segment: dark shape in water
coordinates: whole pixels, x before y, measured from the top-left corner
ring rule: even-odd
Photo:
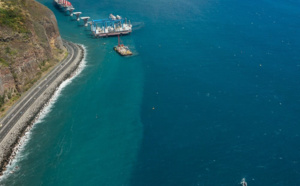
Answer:
[[[243,186],[247,186],[247,181],[246,183],[245,178],[242,179],[240,184]]]

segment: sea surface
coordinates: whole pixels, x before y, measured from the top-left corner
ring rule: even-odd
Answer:
[[[135,52],[133,57],[121,57],[112,50],[117,43],[117,37],[94,39],[89,30],[53,6],[52,0],[38,0],[51,9],[56,16],[62,38],[86,46],[87,54],[83,70],[60,90],[58,94],[28,135],[28,139],[9,169],[20,167],[11,174],[7,172],[1,179],[0,185],[64,185],[137,186],[194,186],[219,185],[230,186],[239,185],[240,180],[245,177],[249,186],[263,186],[267,185],[290,186],[300,186],[300,0],[165,0],[71,0],[76,10],[93,19],[107,18],[110,13],[117,14],[130,19],[134,26],[133,34],[120,38]]]

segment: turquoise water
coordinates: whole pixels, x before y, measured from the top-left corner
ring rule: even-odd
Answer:
[[[87,30],[53,7],[51,0],[40,0],[56,14],[60,31],[63,38],[86,46],[88,53],[84,70],[63,89],[51,110],[34,128],[29,141],[16,163],[21,169],[1,180],[4,185],[113,185],[237,185],[244,176],[249,185],[300,185],[300,150],[299,146],[300,124],[300,33],[300,3],[294,0],[258,1],[218,0],[209,1],[197,0],[161,0],[145,1],[131,0],[127,1],[111,0],[98,1],[72,0],[74,7],[85,15],[94,18],[105,18],[111,13],[128,17],[135,27],[131,35],[122,37],[123,42],[133,49],[135,56],[127,58],[120,57],[111,49],[117,42],[117,38],[93,39]]]

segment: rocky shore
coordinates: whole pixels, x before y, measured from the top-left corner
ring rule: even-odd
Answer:
[[[42,93],[34,98],[34,102],[25,109],[27,110],[22,113],[14,113],[17,106],[23,102],[21,100],[16,103],[10,111],[5,117],[11,117],[17,114],[21,114],[21,115],[6,134],[0,143],[0,176],[5,171],[7,166],[12,160],[16,154],[16,152],[18,149],[18,145],[20,142],[26,131],[28,131],[39,116],[41,110],[46,106],[53,95],[62,82],[71,77],[78,67],[83,60],[85,54],[82,46],[72,43],[64,41],[64,45],[68,48],[69,53],[67,58],[70,57],[69,61],[64,60],[58,64],[56,69],[55,67],[49,74],[49,76],[54,73],[56,78],[48,85]],[[29,99],[30,91],[33,91],[33,89],[40,89],[39,84],[43,83],[41,80],[37,85],[33,87],[28,91],[29,95],[25,96],[20,99]],[[67,67],[59,73],[55,71],[61,66],[65,65]],[[44,79],[48,80],[47,79],[48,74]],[[8,128],[7,124],[5,127]],[[2,128],[2,133],[4,130]],[[5,119],[4,117],[2,121]]]

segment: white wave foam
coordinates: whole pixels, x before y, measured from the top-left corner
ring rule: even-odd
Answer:
[[[12,158],[7,166],[5,171],[4,171],[2,176],[0,176],[0,181],[4,180],[6,178],[12,173],[19,170],[18,165],[18,163],[22,160],[26,158],[29,153],[25,154],[24,155],[24,150],[31,138],[32,131],[36,126],[37,124],[42,122],[46,116],[50,113],[53,107],[53,106],[60,96],[63,89],[75,79],[83,70],[86,66],[87,60],[86,62],[87,49],[84,45],[80,44],[80,45],[84,50],[84,57],[80,63],[78,67],[71,75],[71,77],[62,82],[56,90],[48,102],[39,113],[35,119],[35,120],[32,126],[28,127],[25,132],[25,134],[20,140],[20,141],[13,151],[13,158]]]
[[[84,45],[80,45],[84,50],[85,55],[84,56],[84,57],[76,70],[76,71],[73,72],[70,78],[67,79],[63,82],[61,84],[57,89],[47,104],[47,106],[43,108],[39,115],[38,116],[38,120],[34,123],[39,123],[43,121],[44,121],[44,119],[50,111],[51,111],[54,104],[60,96],[62,91],[66,86],[72,82],[74,78],[78,76],[83,70],[86,66],[86,60],[87,50],[85,46]]]

